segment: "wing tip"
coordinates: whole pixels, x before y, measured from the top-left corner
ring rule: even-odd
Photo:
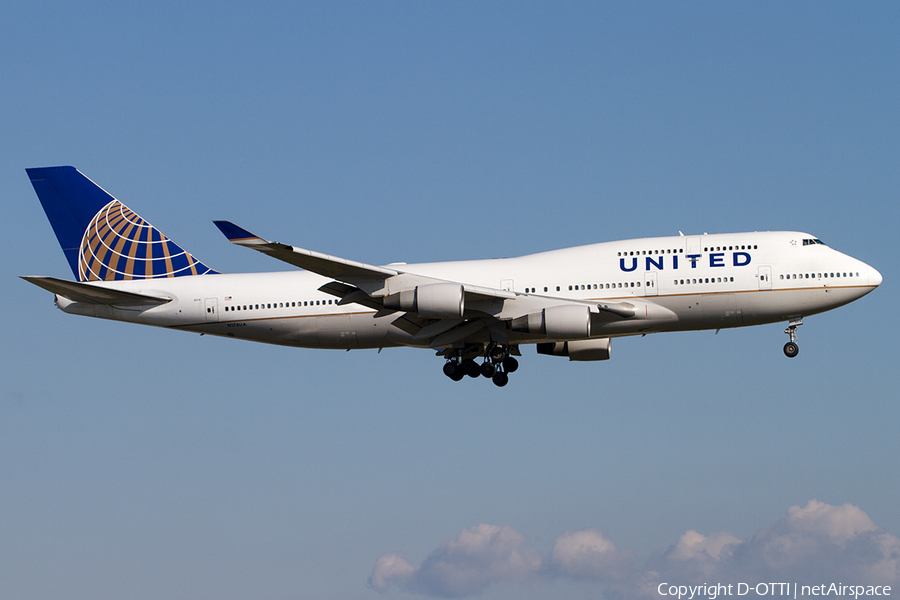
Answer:
[[[238,226],[231,222],[226,220],[214,220],[213,222],[228,240],[234,243],[239,243],[251,241],[263,241],[259,237],[243,228]]]

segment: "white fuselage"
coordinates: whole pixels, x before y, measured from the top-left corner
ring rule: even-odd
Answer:
[[[763,232],[635,239],[556,250],[515,258],[400,265],[393,267],[408,273],[449,281],[514,291],[517,312],[531,300],[545,307],[549,298],[562,300],[626,302],[636,307],[633,319],[597,318],[590,329],[592,339],[654,332],[727,328],[782,321],[819,313],[846,304],[870,292],[881,283],[881,275],[869,265],[821,244],[809,234],[794,232]],[[57,304],[66,312],[271,343],[314,348],[372,348],[429,345],[392,324],[399,314],[354,304],[338,305],[338,298],[318,289],[333,280],[306,271],[209,275],[96,283],[95,285],[154,296],[166,296],[173,301],[158,306],[126,308],[83,304],[58,297]],[[497,299],[475,307],[502,320],[514,318],[505,305],[514,301]],[[554,341],[541,334],[510,332],[509,344]]]

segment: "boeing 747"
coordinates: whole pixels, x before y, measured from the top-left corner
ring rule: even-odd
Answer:
[[[871,292],[882,282],[882,275],[871,266],[829,247],[812,234],[791,231],[690,235],[623,240],[555,250],[513,258],[413,264],[370,265],[263,239],[228,221],[214,221],[228,240],[299,268],[289,272],[225,274],[206,266],[71,166],[26,169],[76,279],[28,276],[24,279],[54,294],[57,307],[68,313],[288,346],[337,349],[381,348],[403,346],[431,349],[444,359],[443,373],[452,380],[484,376],[501,388],[518,366],[521,345],[535,344],[538,353],[578,361],[608,360],[612,338],[663,332],[722,329],[787,321],[784,355],[797,357],[796,331],[803,318],[842,306]]]

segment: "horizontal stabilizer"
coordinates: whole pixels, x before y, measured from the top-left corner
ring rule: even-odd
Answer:
[[[112,289],[94,284],[76,282],[41,276],[23,276],[22,279],[60,296],[63,296],[73,301],[117,306],[160,305],[171,301],[171,298],[151,296]]]

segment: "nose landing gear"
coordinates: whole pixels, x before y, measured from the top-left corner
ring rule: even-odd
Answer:
[[[784,345],[783,352],[789,358],[793,358],[797,356],[799,352],[799,347],[796,341],[797,336],[796,333],[797,327],[803,324],[802,318],[798,318],[790,321],[789,325],[784,332],[789,335],[790,341]]]

